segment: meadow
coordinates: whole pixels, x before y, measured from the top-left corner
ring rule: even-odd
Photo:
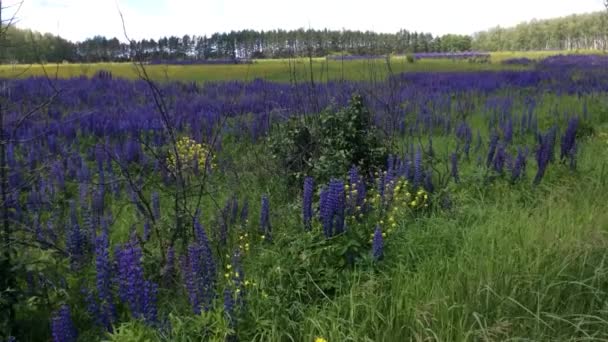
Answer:
[[[256,60],[253,64],[227,65],[150,65],[146,67],[150,77],[154,80],[163,82],[180,80],[197,82],[230,80],[249,81],[256,79],[262,79],[279,82],[301,82],[310,80],[310,64],[308,59],[303,58],[291,59]],[[313,58],[312,68],[314,77],[318,83],[334,80],[359,80],[376,81],[384,79],[391,73],[412,72],[449,71],[468,71],[501,70],[507,68],[499,63],[481,64],[447,60],[424,60],[409,64],[404,57],[392,57],[389,69],[385,59],[361,60],[353,61],[327,60],[323,58]],[[90,77],[102,70],[111,71],[114,76],[130,79],[138,79],[139,75],[132,63],[95,63],[88,64],[4,65],[0,67],[0,77],[4,78],[19,75],[19,77],[44,76],[64,78],[77,77],[84,75]],[[509,69],[522,69],[519,67],[510,65]]]
[[[311,84],[308,61],[259,61],[251,65],[216,66],[146,66],[153,84],[137,79],[133,64],[64,65],[43,69],[39,66],[2,66],[7,143],[6,211],[10,222],[10,273],[15,291],[0,296],[14,308],[14,324],[1,326],[0,340],[41,341],[401,341],[608,340],[608,211],[608,57],[505,54],[493,55],[491,64],[462,61],[394,59],[389,68],[385,61],[313,62],[315,84]],[[504,65],[500,61],[518,57],[537,57],[534,65]]]

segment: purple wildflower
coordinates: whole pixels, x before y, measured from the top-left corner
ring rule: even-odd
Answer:
[[[460,139],[463,144],[463,150],[468,160],[472,139],[472,131],[468,124],[467,123],[463,121],[458,127],[456,131],[456,136]]]
[[[384,243],[383,238],[382,231],[379,226],[377,226],[374,233],[373,237],[372,246],[372,255],[375,260],[379,260],[381,259],[383,255]]]
[[[498,141],[499,137],[498,136],[494,131],[491,136],[488,151],[486,162],[488,169],[491,165],[494,159],[494,154],[496,153],[496,149],[498,144]]]
[[[518,148],[518,152],[513,165],[511,169],[511,180],[514,182],[522,177],[525,172],[526,165],[527,159],[527,153],[522,148]]]
[[[154,323],[156,320],[156,285],[151,282],[145,280],[142,262],[143,255],[141,249],[135,241],[130,241],[117,253],[119,293],[122,301],[127,303],[132,313],[135,318],[142,318],[149,323]]]
[[[503,144],[499,144],[496,150],[496,151],[494,158],[493,163],[494,170],[498,173],[503,173],[507,157],[506,150],[505,152],[505,147]]]
[[[72,320],[69,306],[63,305],[55,312],[52,318],[51,323],[51,330],[52,334],[53,342],[75,342],[77,339],[77,332]]]
[[[561,149],[560,158],[563,162],[567,158],[575,155],[574,151],[576,150],[576,136],[577,130],[579,123],[578,117],[573,117],[569,120],[567,128],[561,140]]]
[[[109,253],[109,240],[107,230],[102,230],[101,234],[95,239],[96,275],[96,285],[100,306],[100,320],[105,328],[109,330],[116,316],[111,289],[112,280],[111,279],[111,267]]]
[[[536,152],[536,159],[538,168],[534,180],[534,184],[538,185],[542,179],[548,165],[551,160],[554,148],[555,138],[555,130],[551,129],[544,135],[538,135],[538,144]]]
[[[341,233],[344,231],[345,208],[345,197],[344,184],[341,180],[331,179],[328,187],[322,190],[320,202],[320,215],[325,236],[328,238]]]
[[[422,162],[422,153],[420,149],[418,149],[415,154],[414,163],[414,183],[413,181],[414,188],[420,187],[422,185],[424,178],[424,172]]]

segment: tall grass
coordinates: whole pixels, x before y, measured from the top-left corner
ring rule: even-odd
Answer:
[[[322,336],[331,341],[483,341],[528,340],[550,341],[563,340],[605,340],[608,336],[608,271],[606,248],[608,244],[608,195],[605,177],[608,170],[608,143],[596,137],[588,142],[582,155],[579,175],[553,174],[550,181],[537,188],[522,186],[514,189],[500,184],[493,185],[490,189],[472,186],[460,189],[452,211],[436,213],[401,226],[398,234],[387,241],[387,253],[380,271],[358,270],[351,272],[339,286],[339,296],[314,306],[284,308],[301,311],[296,314],[301,320],[290,320],[278,313],[260,314],[260,334],[250,338],[261,341],[312,341],[315,336]]]

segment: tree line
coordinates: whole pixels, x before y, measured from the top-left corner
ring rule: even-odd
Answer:
[[[545,20],[534,20],[509,28],[498,27],[476,33],[472,36],[450,34],[435,36],[429,33],[413,32],[403,29],[395,33],[380,33],[369,31],[314,29],[256,31],[246,30],[217,33],[208,36],[191,35],[162,37],[158,39],[145,39],[124,43],[117,39],[97,36],[78,42],[72,42],[55,35],[10,27],[6,34],[7,45],[0,51],[0,62],[34,63],[39,62],[99,62],[139,60],[149,61],[160,60],[181,60],[277,58],[309,56],[318,57],[341,53],[355,55],[382,55],[392,53],[399,54],[429,52],[495,51],[522,50],[565,50],[588,49],[604,50],[608,48],[608,16],[605,11]]]
[[[585,50],[589,49],[598,50],[605,50],[608,46],[608,12],[595,12],[594,13],[574,15],[559,18],[543,20],[534,20],[522,23],[514,27],[508,28],[497,27],[486,31],[479,32],[473,35],[473,49],[488,51],[521,50]]]
[[[0,52],[0,59],[4,62],[32,63],[41,60],[48,62],[93,62],[126,61],[135,58],[149,61],[157,60],[278,58],[308,56],[318,57],[339,53],[355,55],[382,55],[390,53],[400,53],[470,51],[472,42],[471,36],[449,34],[436,37],[429,33],[423,33],[401,30],[396,33],[378,33],[369,31],[337,30],[316,30],[312,29],[259,31],[249,30],[235,31],[204,36],[191,35],[162,37],[158,39],[145,39],[124,43],[115,38],[96,36],[80,42],[71,42],[57,36],[12,28],[7,37],[11,47]]]

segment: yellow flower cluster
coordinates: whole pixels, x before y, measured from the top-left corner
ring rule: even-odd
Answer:
[[[399,179],[393,191],[393,198],[397,207],[401,203],[408,207],[412,209],[416,209],[426,207],[428,207],[428,193],[424,189],[420,189],[415,192],[410,192],[408,189],[409,184],[407,180],[403,179]]]
[[[248,233],[246,233],[239,236],[239,249],[243,255],[249,252],[250,248],[249,240],[248,237]]]
[[[351,190],[351,186],[348,184],[345,185],[346,197],[346,203],[350,203],[357,200],[358,192],[357,188],[353,187]],[[362,208],[359,206],[355,206],[355,210],[350,217],[350,219],[354,221],[357,218],[361,219],[363,217]],[[367,202],[367,199],[364,199],[364,202]]]
[[[397,220],[401,217],[414,210],[428,207],[428,203],[429,197],[427,192],[423,189],[419,189],[416,191],[412,191],[409,183],[405,178],[400,178],[395,181],[392,196],[392,202],[383,219],[378,220],[378,224],[382,229],[384,238],[391,234],[397,228]],[[380,194],[376,194],[371,200],[374,205],[381,200]],[[375,227],[372,227],[372,232],[370,235],[370,243],[374,233]]]
[[[205,144],[200,144],[188,137],[183,137],[176,142],[176,147],[180,162],[183,170],[194,168],[194,164],[196,161],[199,170],[204,170],[208,160],[208,166],[212,169],[216,167],[215,162],[215,157],[212,155],[210,147]],[[169,168],[174,171],[177,169],[177,162],[174,154],[170,153],[167,159],[167,163]]]

